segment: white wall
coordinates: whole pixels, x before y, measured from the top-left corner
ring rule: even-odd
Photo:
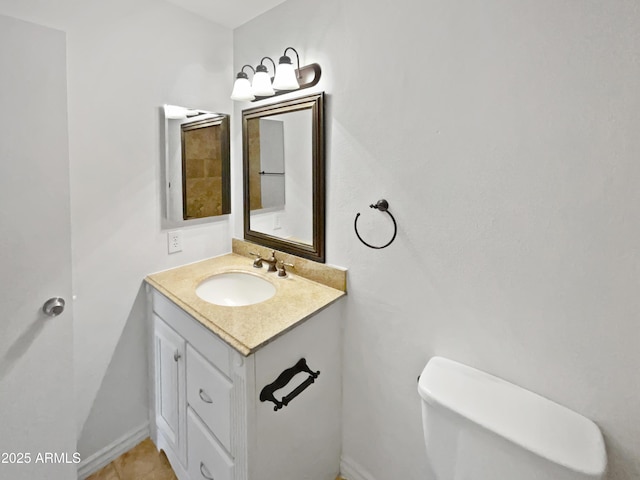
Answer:
[[[79,448],[85,457],[146,420],[146,411],[140,404],[146,401],[146,370],[135,363],[144,361],[144,310],[133,306],[143,278],[148,273],[230,251],[229,218],[224,218],[183,230],[183,253],[168,256],[166,233],[161,230],[160,137],[161,127],[160,106],[165,103],[196,106],[213,111],[230,112],[232,107],[228,97],[233,81],[231,31],[163,2],[155,0],[74,1],[0,0],[0,13],[57,28],[67,33],[71,198],[74,301],[74,318],[77,427],[80,433],[94,404],[101,405],[92,415],[92,431],[84,430],[82,436],[90,439],[91,448],[84,448],[81,438]],[[102,401],[96,397],[105,376],[110,378],[108,393],[120,403]],[[123,376],[106,375],[110,363],[121,370],[128,363],[135,365]],[[120,342],[125,327],[139,339]],[[118,415],[119,409],[138,412],[138,419]],[[118,345],[118,359],[112,359]]]
[[[597,421],[604,433],[610,458],[610,480],[640,479],[639,275],[640,135],[640,92],[637,87],[640,76],[640,9],[635,1],[588,2],[575,0],[486,1],[406,0],[373,3],[362,0],[329,0],[320,5],[310,0],[291,0],[234,31],[234,69],[268,55],[276,58],[289,45],[301,51],[303,63],[320,62],[324,75],[318,87],[327,91],[328,170],[327,261],[350,268],[344,352],[344,457],[348,464],[378,480],[428,478],[415,379],[430,356],[438,354],[481,368],[549,397]],[[351,227],[356,213],[362,212],[363,232],[372,243],[385,241],[390,233],[386,216],[367,207],[385,197],[401,228],[395,243],[383,251],[369,250],[358,241]],[[235,202],[241,204],[238,173],[240,161],[239,106],[235,109]],[[241,236],[241,218],[234,217],[234,232]]]

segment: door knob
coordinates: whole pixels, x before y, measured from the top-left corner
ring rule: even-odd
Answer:
[[[45,302],[42,309],[45,314],[49,316],[54,317],[60,315],[64,311],[65,303],[65,299],[58,297],[53,297]]]

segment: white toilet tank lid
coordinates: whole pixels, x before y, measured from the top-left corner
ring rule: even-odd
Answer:
[[[596,424],[582,415],[532,392],[476,369],[442,357],[434,357],[429,360],[419,379],[418,391],[422,398],[430,404],[443,407],[543,458],[581,473],[595,476],[604,474],[607,460],[602,434]]]

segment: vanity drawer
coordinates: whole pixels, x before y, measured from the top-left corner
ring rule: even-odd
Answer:
[[[230,347],[213,333],[192,317],[170,300],[155,290],[153,290],[153,311],[182,336],[211,363],[226,375],[230,374]]]
[[[233,460],[211,435],[191,408],[188,408],[187,416],[188,454],[188,471],[190,480],[233,480],[234,466]]]
[[[187,402],[226,449],[230,451],[230,442],[231,392],[233,385],[231,381],[212,365],[190,345],[187,345]]]

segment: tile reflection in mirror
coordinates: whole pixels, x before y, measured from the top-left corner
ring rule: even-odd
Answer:
[[[230,180],[229,115],[200,110],[168,105],[164,105],[165,123],[165,178],[166,218],[174,222],[218,216],[230,213]]]

